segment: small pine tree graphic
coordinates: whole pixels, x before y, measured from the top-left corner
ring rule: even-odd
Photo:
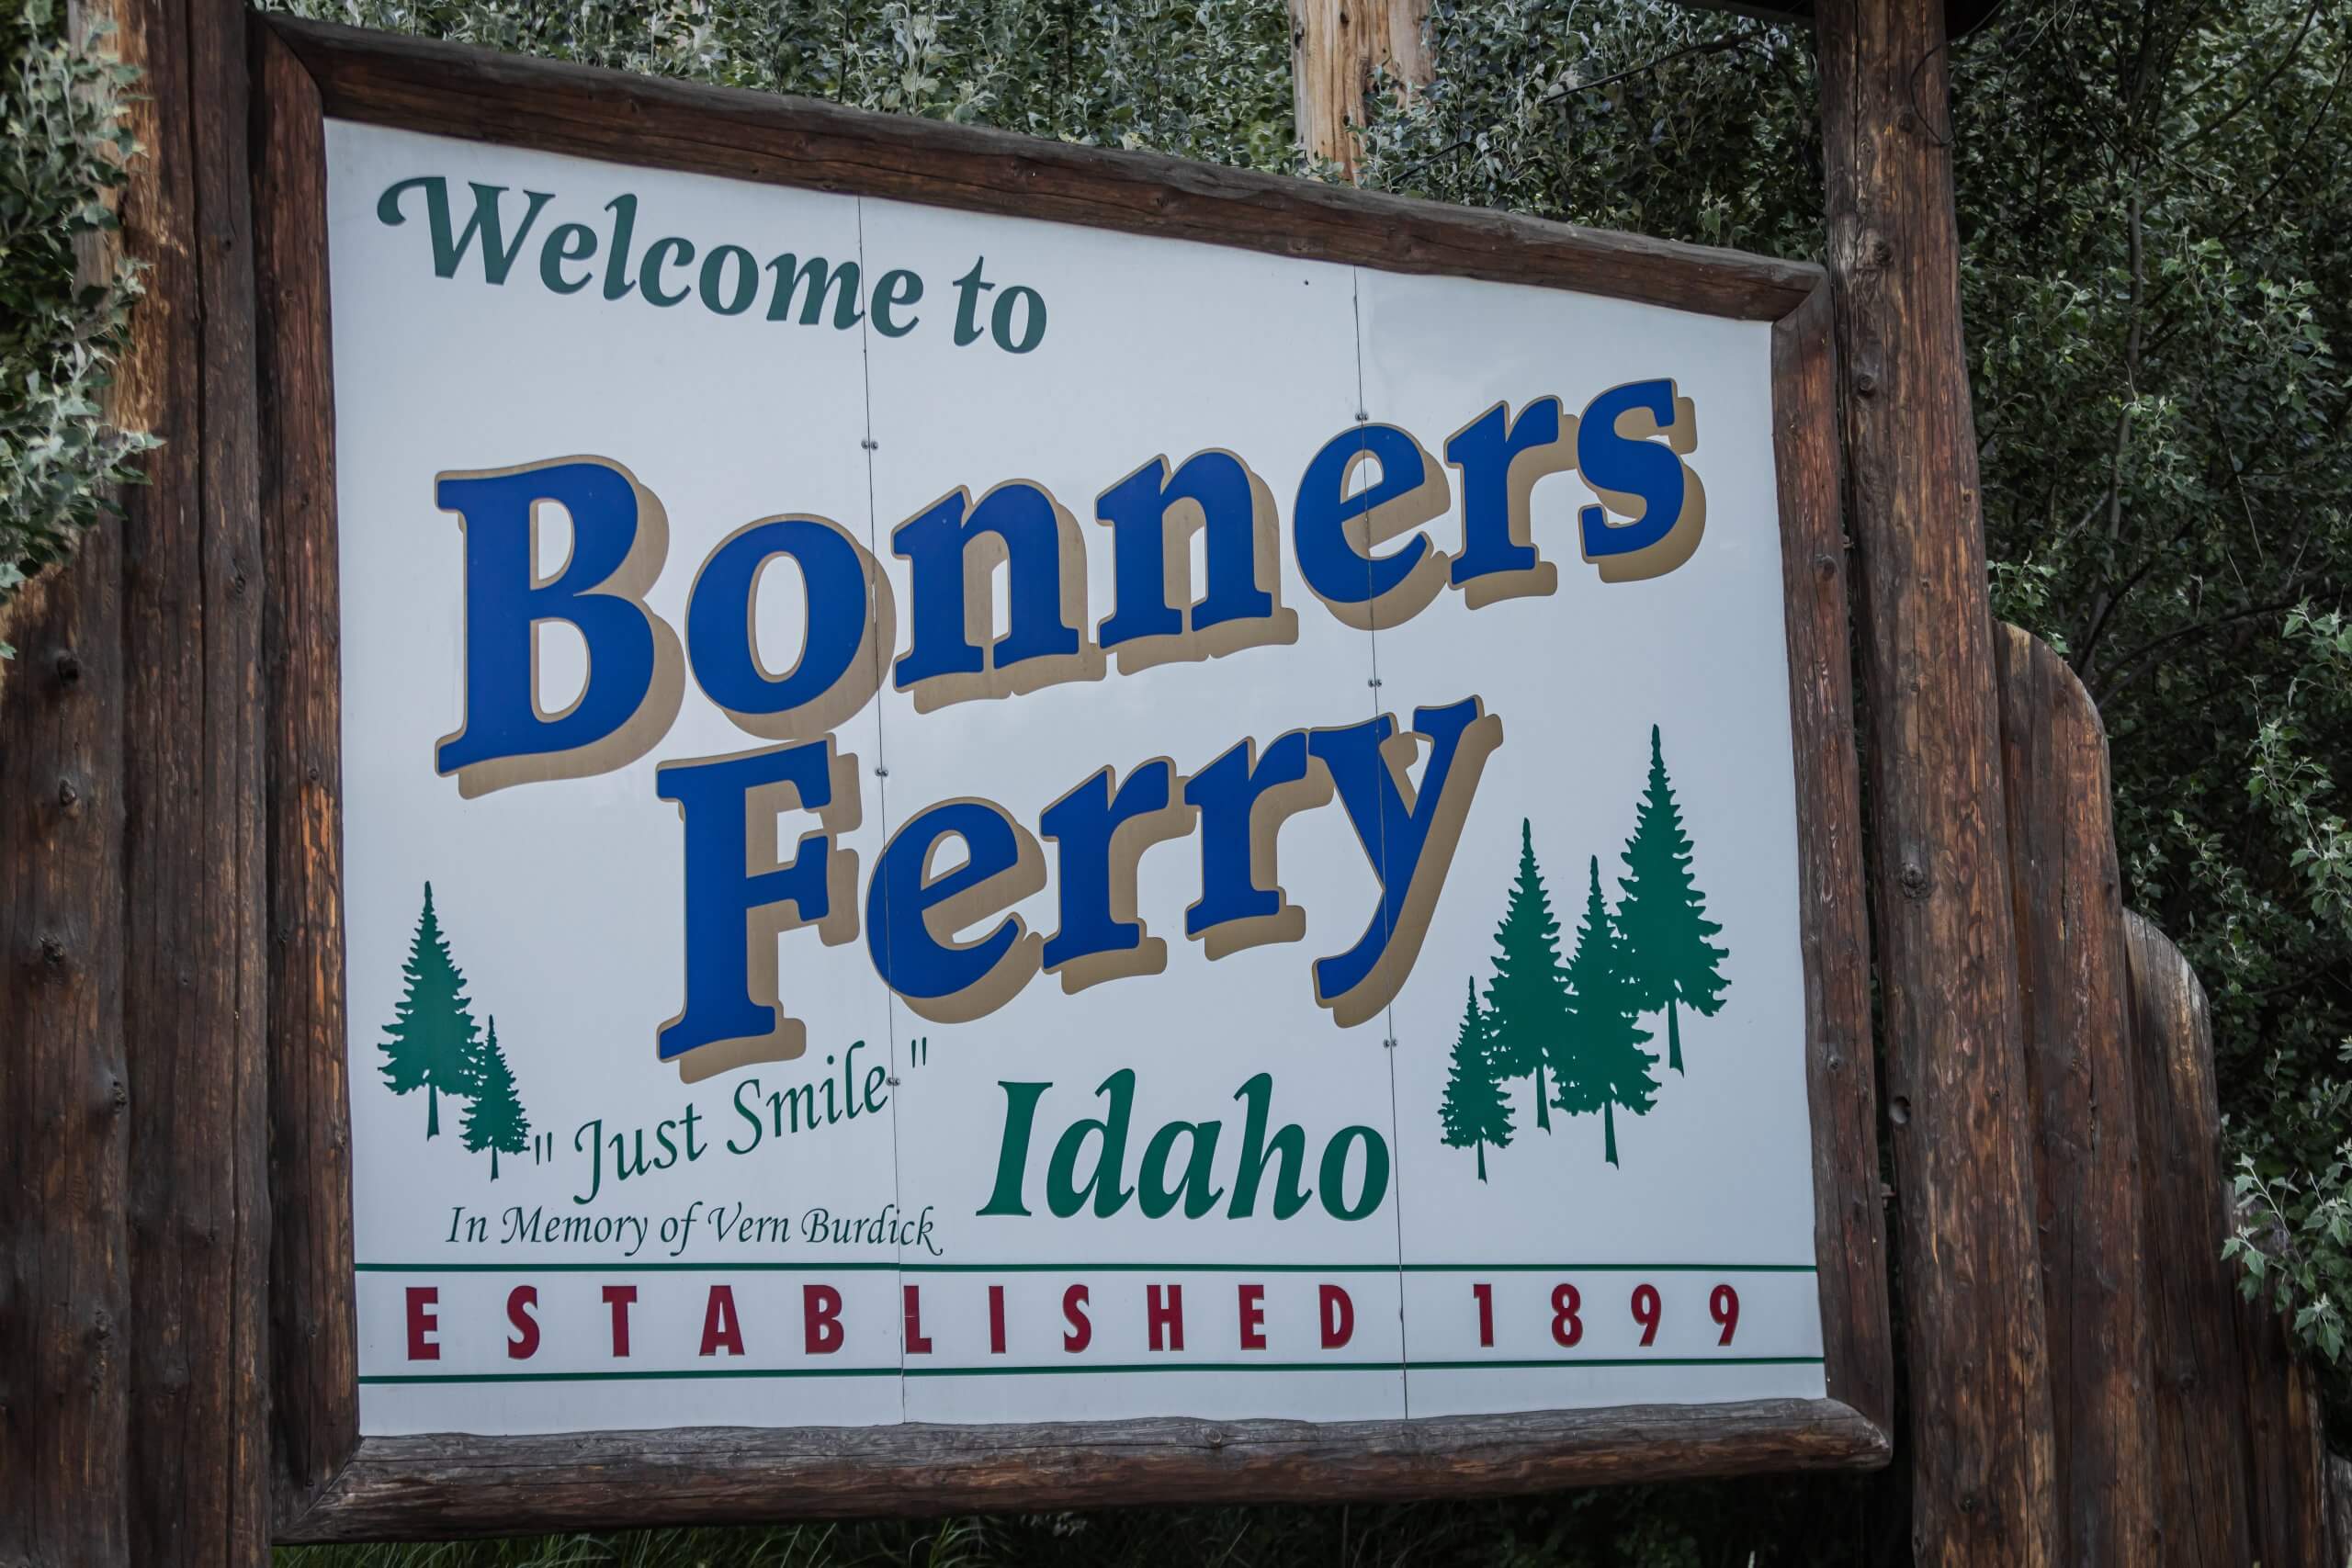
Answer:
[[[1726,984],[1719,967],[1728,951],[1707,941],[1723,928],[1705,918],[1704,900],[1691,875],[1692,842],[1686,834],[1663,759],[1658,728],[1653,727],[1649,774],[1634,832],[1622,855],[1627,869],[1616,920],[1631,949],[1632,981],[1642,1011],[1665,1009],[1668,1046],[1668,1066],[1679,1074],[1684,1070],[1679,1031],[1678,1004],[1684,1004],[1709,1018],[1720,1010]]]
[[[455,964],[435,912],[430,883],[425,884],[423,909],[403,971],[405,991],[381,1044],[384,1079],[394,1093],[404,1095],[423,1087],[428,1094],[427,1139],[439,1134],[438,1097],[445,1092],[467,1098],[475,1092],[475,1069],[481,1037],[464,990],[464,976]]]
[[[1496,932],[1497,953],[1487,994],[1496,1071],[1505,1078],[1533,1075],[1538,1126],[1549,1132],[1551,1125],[1545,1071],[1560,1072],[1559,1054],[1566,1046],[1568,1012],[1558,949],[1558,924],[1553,914],[1532,844],[1532,825],[1522,818],[1522,849],[1505,915]]]
[[[1658,1058],[1638,1048],[1652,1037],[1638,1026],[1639,1000],[1633,980],[1627,944],[1606,907],[1599,879],[1597,856],[1590,860],[1588,904],[1566,971],[1573,994],[1574,1073],[1562,1073],[1560,1108],[1577,1114],[1599,1108],[1604,1118],[1606,1160],[1613,1166],[1619,1163],[1612,1111],[1621,1105],[1638,1117],[1651,1110],[1657,1083],[1650,1071]]]
[[[526,1150],[530,1124],[518,1098],[514,1076],[497,1040],[494,1017],[490,1020],[487,1037],[478,1058],[478,1092],[463,1115],[462,1136],[465,1148],[477,1153],[486,1148],[491,1152],[491,1179],[499,1179],[499,1152],[519,1155]]]
[[[1478,1180],[1487,1180],[1484,1149],[1490,1144],[1498,1148],[1509,1146],[1513,1133],[1511,1111],[1495,1070],[1488,1021],[1478,1003],[1476,981],[1466,982],[1468,998],[1441,1106],[1444,1145],[1453,1147],[1476,1146]]]

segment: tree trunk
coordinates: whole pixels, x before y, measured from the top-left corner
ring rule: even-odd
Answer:
[[[1535,1068],[1534,1080],[1536,1109],[1536,1125],[1546,1132],[1551,1130],[1548,1097],[1545,1091],[1544,1064],[1540,1055]]]
[[[426,1135],[428,1139],[437,1136],[439,1133],[439,1126],[437,1104],[437,1088],[430,1082],[426,1084],[428,1094],[428,1123]]]
[[[1476,1142],[1476,1171],[1478,1179],[1483,1183],[1487,1180],[1484,1139]]]
[[[2029,1094],[2024,1066],[1974,433],[1959,315],[1958,252],[1949,149],[1948,65],[1941,0],[1824,0],[1816,8],[1831,274],[1848,483],[1846,514],[1859,554],[1859,631],[1870,733],[1877,955],[1884,998],[1885,1097],[1899,1209],[1914,1538],[1918,1561],[1992,1568],[2050,1563],[2057,1554],[2056,1513]]]
[[[1613,1167],[1619,1164],[1613,1121],[1613,1101],[1604,1101],[1605,1161]]]
[[[1377,70],[1385,65],[1406,90],[1427,85],[1433,77],[1434,64],[1425,38],[1429,0],[1290,0],[1295,129],[1299,145],[1315,155],[1339,164],[1352,179],[1357,172],[1357,144],[1351,128],[1364,124],[1363,103]]]
[[[1679,1074],[1685,1072],[1679,1042],[1677,998],[1670,995],[1666,1008],[1669,1051],[1668,1066]]]

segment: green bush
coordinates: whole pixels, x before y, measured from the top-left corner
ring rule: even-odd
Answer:
[[[0,176],[0,630],[6,627],[6,604],[25,578],[69,553],[76,537],[108,509],[107,488],[136,479],[135,457],[154,444],[147,434],[116,429],[101,417],[98,401],[122,344],[127,311],[138,290],[136,262],[107,256],[101,239],[117,226],[110,203],[138,150],[123,119],[123,95],[135,75],[105,51],[103,30],[68,39],[61,6],[51,0],[24,0],[0,17],[0,53],[9,67],[0,85],[0,120],[8,133]]]

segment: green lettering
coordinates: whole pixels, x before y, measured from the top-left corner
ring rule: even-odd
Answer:
[[[994,1190],[987,1205],[977,1213],[980,1215],[1029,1215],[1022,1199],[1028,1149],[1038,1099],[1051,1086],[1049,1082],[1026,1083],[1000,1080],[1000,1087],[1006,1092],[1007,1105]]]

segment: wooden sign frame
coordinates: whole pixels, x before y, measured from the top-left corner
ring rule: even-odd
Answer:
[[[1797,1469],[1872,1469],[1890,1459],[1892,1385],[1829,298],[1816,267],[1185,163],[741,92],[693,86],[277,17],[249,17],[262,519],[270,595],[265,645],[268,779],[272,1437],[277,1540],[337,1540],[822,1516],[1209,1501],[1390,1499]],[[1342,1423],[1170,1418],[1097,1423],[607,1432],[537,1437],[359,1437],[340,885],[338,581],[323,125],[327,117],[653,167],[1102,227],[1408,273],[1439,273],[1563,288],[1772,325],[1772,398],[1792,685],[1809,1089],[1826,1398]]]

